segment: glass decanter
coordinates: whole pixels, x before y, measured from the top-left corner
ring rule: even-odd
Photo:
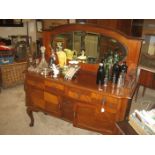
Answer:
[[[43,46],[39,49],[41,49],[41,60],[38,66],[39,69],[41,70],[48,67],[48,63],[46,62],[45,55],[45,47]]]

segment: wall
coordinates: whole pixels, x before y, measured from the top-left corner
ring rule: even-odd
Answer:
[[[27,35],[27,25],[25,22],[23,27],[0,27],[0,37],[7,38],[9,37],[7,36],[16,35]],[[30,20],[28,21],[29,31],[29,36],[33,37],[32,38],[32,41],[36,42],[36,20]]]
[[[142,31],[143,35],[148,34],[150,34],[155,35],[155,19],[146,19],[144,20],[143,29],[143,33]]]

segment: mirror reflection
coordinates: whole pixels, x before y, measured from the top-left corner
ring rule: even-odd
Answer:
[[[79,62],[88,63],[98,63],[105,60],[109,59],[109,57],[113,57],[113,60],[111,61],[115,61],[117,56],[117,61],[121,61],[125,58],[127,54],[127,50],[121,43],[114,39],[100,34],[90,32],[80,31],[74,31],[76,32],[71,32],[63,33],[53,37],[52,38],[51,44],[53,49],[57,52],[62,51],[66,53],[66,56],[68,60],[78,60]]]

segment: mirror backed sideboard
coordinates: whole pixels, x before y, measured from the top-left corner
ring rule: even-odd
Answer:
[[[49,31],[43,31],[43,43],[46,48],[46,59],[49,60],[51,53],[51,46],[55,51],[58,46],[54,46],[58,43],[61,43],[63,49],[67,48],[79,52],[83,49],[85,49],[86,58],[92,57],[96,60],[92,62],[86,61],[85,63],[81,62],[80,65],[80,69],[75,79],[71,80],[67,80],[62,77],[54,78],[50,76],[43,76],[39,74],[31,72],[26,73],[25,87],[27,112],[31,120],[30,126],[34,126],[33,112],[40,111],[72,123],[76,127],[78,127],[99,132],[103,134],[118,134],[116,126],[116,122],[122,121],[128,118],[132,100],[136,87],[135,79],[131,79],[133,83],[130,83],[124,87],[118,89],[116,85],[114,86],[110,83],[100,91],[96,83],[96,72],[98,67],[98,63],[107,55],[109,51],[116,51],[120,52],[121,57],[120,61],[126,61],[129,73],[134,69],[136,69],[138,63],[142,41],[139,39],[129,37],[117,31],[108,28],[85,24],[70,24],[57,27]]]

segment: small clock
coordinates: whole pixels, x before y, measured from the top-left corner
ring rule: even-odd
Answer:
[[[36,20],[36,26],[37,32],[42,32],[43,28],[43,21],[41,20]]]

